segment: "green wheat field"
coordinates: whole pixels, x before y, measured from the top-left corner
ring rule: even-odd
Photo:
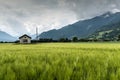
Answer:
[[[43,43],[39,44],[32,44],[28,45],[14,44],[0,44],[0,80],[120,80],[120,43]]]

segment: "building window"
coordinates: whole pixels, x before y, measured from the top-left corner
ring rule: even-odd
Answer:
[[[27,39],[23,39],[23,42],[26,43],[29,41]]]

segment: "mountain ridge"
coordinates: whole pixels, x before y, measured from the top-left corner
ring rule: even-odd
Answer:
[[[0,31],[0,41],[5,41],[12,42],[16,40],[16,38],[7,33],[3,31]]]
[[[57,39],[64,38],[68,38],[70,39],[75,36],[79,38],[84,38],[89,36],[95,32],[97,30],[102,27],[106,25],[111,25],[109,24],[113,25],[111,24],[116,23],[120,21],[120,12],[114,13],[106,12],[108,13],[103,14],[99,16],[97,16],[93,18],[85,20],[79,21],[73,24],[69,25],[57,30],[55,29],[45,32],[44,32],[38,36],[41,38],[51,38],[56,40]]]
[[[93,18],[80,21],[76,22],[76,23],[65,26],[59,29],[55,29],[44,32],[39,35],[39,38],[52,38],[53,40],[57,40],[61,38],[65,38],[72,39],[74,37],[78,37],[80,39],[85,38],[100,39],[111,39],[112,41],[112,38],[110,38],[111,36],[115,36],[114,40],[115,39],[117,39],[117,35],[118,37],[120,31],[116,29],[120,27],[120,12],[115,13],[107,12],[99,16],[93,17]],[[0,41],[14,41],[18,39],[5,32],[1,31],[0,32]],[[108,33],[108,32],[107,33],[108,36],[109,34],[109,37],[105,37],[106,35],[106,34],[103,34],[100,38],[99,32],[100,33],[105,33],[107,31],[108,31],[112,31]],[[37,35],[31,35],[34,40],[36,36]]]

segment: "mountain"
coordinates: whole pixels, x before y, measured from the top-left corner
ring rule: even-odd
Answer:
[[[36,39],[36,34],[32,34],[34,35],[31,35],[32,39]]]
[[[70,39],[75,36],[76,37],[81,38],[85,38],[89,36],[95,32],[99,29],[103,27],[103,26],[110,25],[115,24],[113,23],[118,23],[120,20],[120,12],[114,13],[108,12],[104,14],[103,15],[97,16],[91,19],[80,21],[77,22],[71,25],[69,25],[57,30],[56,29],[45,32],[44,32],[38,36],[41,38],[50,38],[57,39],[64,38],[68,38]]]
[[[119,39],[120,37],[120,21],[116,23],[114,23],[110,25],[103,26],[103,27],[99,29],[87,38],[91,39],[104,40],[113,40],[114,41]]]
[[[16,39],[17,38],[13,37],[7,33],[6,32],[0,31],[0,41],[15,41]]]

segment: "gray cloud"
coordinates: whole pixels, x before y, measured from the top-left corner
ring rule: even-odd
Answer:
[[[46,31],[52,29],[57,29],[69,24],[71,24],[79,20],[85,19],[93,17],[97,15],[99,15],[108,11],[114,11],[112,12],[120,11],[120,6],[119,2],[120,0],[9,0],[3,1],[5,0],[0,0],[0,30],[1,30],[5,31],[13,35],[20,35],[24,33],[34,34],[35,32],[35,28],[36,26],[39,27],[39,31],[40,33],[44,31]]]

